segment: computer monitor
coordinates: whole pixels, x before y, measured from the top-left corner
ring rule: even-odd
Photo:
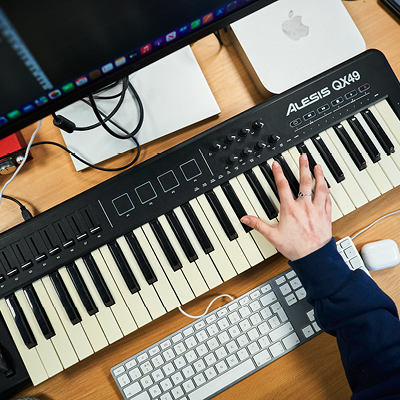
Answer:
[[[11,0],[3,0],[0,5],[0,139],[31,124],[57,110],[147,65],[176,50],[226,26],[234,21],[271,3],[276,0],[175,0],[170,2],[163,0],[114,0],[110,1],[80,0],[42,0],[35,2],[26,2]]]

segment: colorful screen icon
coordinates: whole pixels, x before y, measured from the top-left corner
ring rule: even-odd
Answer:
[[[176,31],[173,31],[166,35],[166,41],[169,42],[175,39],[177,35],[176,36]]]
[[[59,89],[55,89],[57,90],[54,90],[48,94],[49,98],[52,99],[59,98],[57,97],[61,96],[61,91]]]
[[[41,96],[41,97],[35,100],[34,102],[36,106],[41,106],[46,103],[48,102],[48,100],[46,96]]]
[[[194,21],[191,24],[191,28],[192,30],[198,28],[201,24],[201,20],[199,19]]]
[[[145,54],[151,51],[152,47],[152,45],[151,44],[147,44],[143,46],[140,49],[141,54]]]
[[[72,82],[67,84],[63,86],[62,87],[62,91],[65,93],[70,91],[74,89],[74,85]]]
[[[88,82],[88,78],[85,76],[83,76],[75,80],[75,84],[78,86],[81,86],[87,83]]]
[[[121,57],[116,60],[115,61],[115,66],[118,67],[119,67],[125,64],[126,63],[126,59],[125,57]]]
[[[203,18],[203,24],[206,24],[212,21],[213,19],[213,13],[210,13],[206,15]]]

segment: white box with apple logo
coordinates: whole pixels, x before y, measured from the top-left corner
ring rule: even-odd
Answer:
[[[289,89],[322,72],[366,50],[365,42],[355,24],[348,13],[341,0],[279,0],[233,23],[229,30],[233,41],[243,61],[262,95],[268,97],[272,94],[277,94]]]

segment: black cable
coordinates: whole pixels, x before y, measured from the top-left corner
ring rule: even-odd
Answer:
[[[88,97],[93,110],[97,118],[104,129],[113,136],[119,139],[126,139],[133,138],[137,134],[141,127],[143,122],[144,116],[143,104],[142,104],[141,100],[136,91],[128,79],[128,87],[131,92],[137,100],[139,109],[139,115],[140,115],[138,123],[135,129],[131,132],[125,135],[121,135],[115,132],[108,127],[105,122],[101,116],[94,99],[94,95],[90,93]]]
[[[136,138],[132,137],[137,146],[137,153],[134,159],[128,164],[122,167],[114,168],[105,168],[94,165],[83,159],[66,147],[56,142],[46,141],[36,142],[31,145],[31,147],[48,144],[49,145],[53,145],[58,147],[62,149],[81,162],[90,167],[98,170],[110,172],[114,172],[123,170],[128,168],[132,166],[136,162],[140,155],[141,149],[139,144]],[[24,151],[27,147],[20,149],[20,151]]]
[[[21,202],[14,198],[10,196],[6,195],[3,194],[2,198],[15,202],[20,208],[23,219],[26,221],[32,218],[33,217],[32,215]]]

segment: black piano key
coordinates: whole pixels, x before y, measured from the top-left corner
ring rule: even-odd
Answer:
[[[291,170],[289,166],[286,161],[282,155],[283,154],[278,154],[278,155],[274,157],[274,160],[278,162],[281,166],[284,174],[288,182],[294,196],[295,197],[297,198],[299,191],[299,183],[297,179]]]
[[[270,220],[275,219],[278,215],[278,211],[276,210],[274,205],[265,192],[262,186],[256,176],[252,169],[245,173],[246,178],[260,203],[267,215]]]
[[[29,350],[30,349],[38,345],[32,331],[15,295],[14,294],[6,298],[6,303],[10,310],[13,317],[18,330],[19,331],[23,341]]]
[[[58,272],[55,272],[51,274],[50,273],[49,277],[53,285],[58,297],[66,312],[68,317],[73,325],[81,322],[82,320],[80,315],[62,279]]]
[[[276,197],[279,201],[279,195],[275,180],[272,169],[271,168],[267,162],[263,162],[259,167],[270,186]]]
[[[227,215],[225,211],[214,192],[210,191],[205,194],[206,197],[215,214],[221,225],[223,229],[230,241],[237,239],[238,235]]]
[[[117,242],[114,241],[108,244],[108,246],[112,255],[123,278],[128,288],[132,294],[140,291],[140,287],[136,279]]]
[[[173,270],[176,271],[182,268],[182,265],[175,251],[172,246],[161,225],[158,220],[154,220],[149,223],[154,233],[170,264]]]
[[[247,214],[244,208],[236,194],[233,188],[229,183],[226,183],[222,185],[222,189],[233,209],[235,213],[239,220],[244,216],[247,215]],[[249,232],[253,229],[248,226],[243,224],[242,223],[243,229],[244,227],[245,232]]]
[[[385,152],[388,156],[395,151],[394,145],[393,144],[371,111],[367,109],[361,112],[362,115],[366,121],[372,131]]]
[[[304,143],[302,143],[296,146],[301,155],[302,154],[304,153],[307,154],[309,165],[310,170],[314,178],[315,178],[314,171],[315,167],[317,164],[315,160],[307,147]],[[326,178],[325,178],[328,188],[330,188],[331,187],[329,183]]]
[[[128,245],[134,256],[148,284],[150,285],[157,282],[157,278],[147,258],[138,242],[136,237],[133,232],[128,233],[130,234],[125,235]]]
[[[69,264],[66,268],[73,283],[82,302],[85,308],[90,316],[96,314],[98,311],[98,309],[78,269],[75,264]]]
[[[366,162],[364,158],[356,146],[346,130],[342,124],[333,126],[333,128],[352,159],[356,166],[360,171],[366,168],[367,166]]]
[[[190,263],[198,259],[198,255],[196,253],[185,232],[178,219],[173,211],[169,211],[171,212],[166,213],[166,218],[168,221],[186,256]]]
[[[101,298],[105,307],[109,307],[115,304],[115,302],[109,289],[101,274],[101,273],[92,256],[92,255],[83,256],[83,260],[90,275]]]
[[[381,158],[380,152],[376,147],[369,136],[356,117],[352,117],[347,120],[359,140],[369,156],[373,163],[378,162]]]
[[[55,332],[47,315],[45,310],[42,305],[33,286],[29,285],[23,289],[24,293],[33,312],[33,313],[43,335],[46,339],[50,339],[51,337],[55,336]]]
[[[206,255],[215,250],[205,231],[199,220],[192,207],[189,203],[184,203],[181,207],[184,213],[202,248]]]
[[[337,183],[342,182],[345,178],[343,171],[342,171],[334,158],[326,145],[320,136],[317,136],[312,138],[313,143],[319,152],[322,158],[332,174]]]

